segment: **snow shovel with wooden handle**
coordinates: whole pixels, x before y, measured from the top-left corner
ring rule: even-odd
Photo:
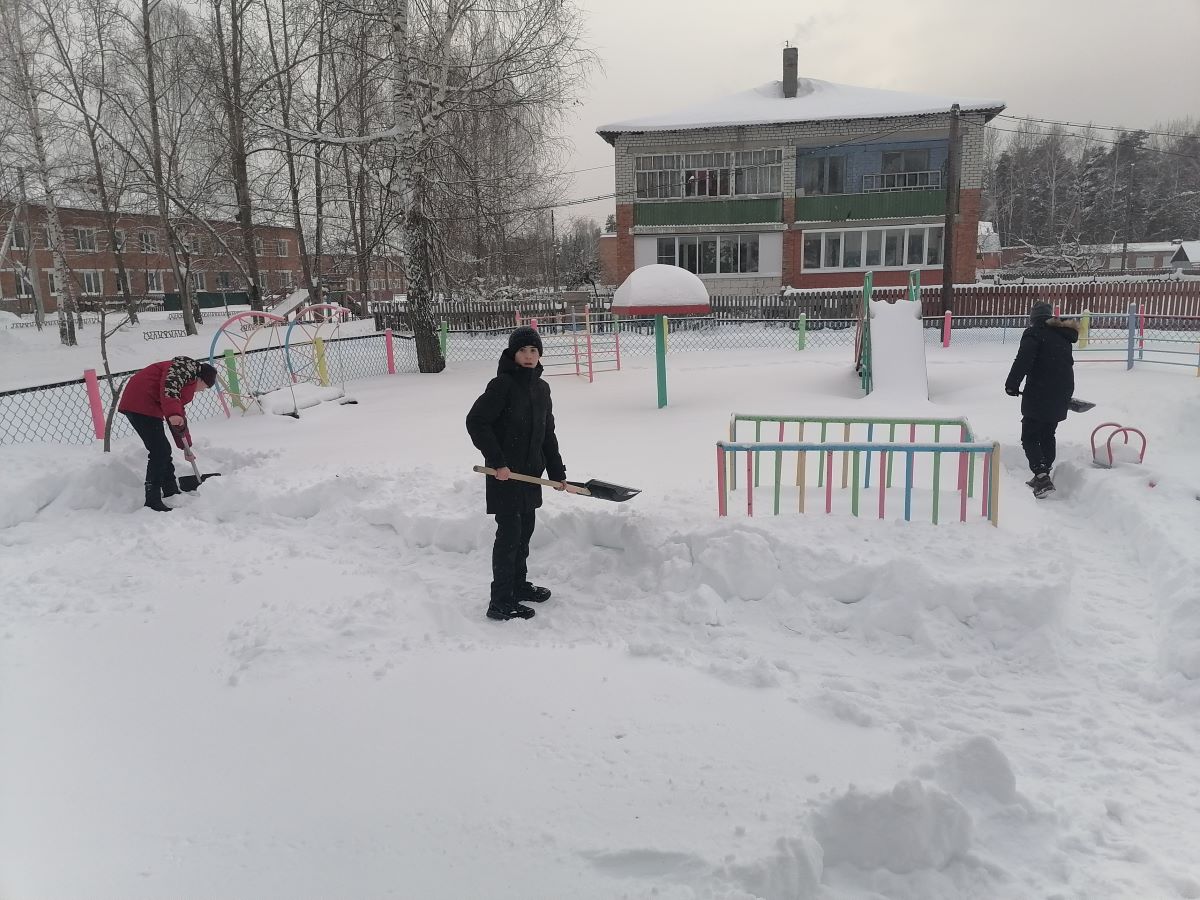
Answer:
[[[586,482],[565,481],[567,492],[615,502],[625,502],[640,493],[640,489],[635,489],[598,480],[593,479]],[[557,486],[558,482],[513,472],[508,476],[513,480],[553,487]],[[493,476],[497,471],[493,468],[482,466],[473,466],[473,472]]]
[[[182,431],[172,426],[171,430],[180,440],[190,457],[190,461],[193,472],[191,476],[186,475],[179,478],[178,483],[181,490],[185,492],[196,491],[202,482],[213,477],[219,477],[221,473],[213,473],[201,474],[198,468],[194,452],[192,450],[190,442]]]

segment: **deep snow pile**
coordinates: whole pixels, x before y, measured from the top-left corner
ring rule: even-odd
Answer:
[[[1001,527],[923,524],[829,515],[716,519],[713,450],[733,409],[803,413],[854,409],[855,381],[845,352],[672,355],[672,406],[656,411],[649,361],[595,382],[554,379],[555,413],[570,478],[601,477],[644,489],[626,505],[549,495],[534,538],[533,574],[556,592],[529,623],[484,620],[491,533],[462,420],[491,366],[354,383],[358,406],[319,403],[297,420],[268,415],[196,426],[202,470],[224,472],[165,516],[138,509],[143,453],[127,442],[107,457],[90,448],[18,447],[0,451],[0,578],[3,584],[0,679],[0,896],[306,896],[771,898],[1200,897],[1196,856],[1200,639],[1200,508],[1192,463],[1200,413],[1194,380],[1171,373],[1083,368],[1078,392],[1152,436],[1145,467],[1090,468],[1086,436],[1100,418],[1074,417],[1062,426],[1058,497],[1038,504],[1024,487],[1015,407],[1000,387],[1014,347],[930,352],[930,394],[938,415],[967,415],[980,437],[1004,441]]]

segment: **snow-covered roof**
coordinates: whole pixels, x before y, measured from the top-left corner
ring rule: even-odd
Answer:
[[[673,112],[612,123],[596,129],[610,143],[618,133],[726,127],[742,125],[945,114],[956,101],[962,111],[1000,112],[1006,106],[1002,101],[919,94],[838,84],[814,78],[799,78],[797,94],[794,98],[784,98],[782,81],[775,81],[722,98],[717,98]]]
[[[1196,264],[1200,264],[1200,240],[1196,241],[1183,241],[1176,245],[1176,251],[1172,261],[1186,261]]]
[[[651,264],[634,269],[613,295],[612,312],[627,315],[682,315],[707,313],[711,309],[708,291],[700,278],[687,270],[673,265]]]

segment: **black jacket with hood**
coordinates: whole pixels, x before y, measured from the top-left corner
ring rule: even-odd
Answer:
[[[480,450],[488,467],[497,468],[508,467],[512,472],[538,477],[546,472],[550,480],[563,481],[566,475],[557,440],[549,385],[542,379],[543,367],[525,368],[517,364],[512,350],[506,349],[500,357],[497,376],[490,381],[484,392],[474,403],[466,418],[466,426],[474,446]],[[512,480],[502,481],[489,476],[486,480],[486,507],[489,515],[529,511],[541,506],[541,486]]]
[[[1021,381],[1025,381],[1021,407],[1022,415],[1031,420],[1046,422],[1060,422],[1068,416],[1068,403],[1074,391],[1072,344],[1078,340],[1078,323],[1053,317],[1035,317],[1023,333],[1018,351],[1005,385],[1007,391],[1011,393],[1020,390]]]

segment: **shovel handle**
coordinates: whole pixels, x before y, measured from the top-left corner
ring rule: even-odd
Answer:
[[[558,482],[513,472],[509,475],[510,479],[523,482],[537,484],[557,488],[560,483],[566,484],[566,492],[587,496],[590,496],[590,491],[583,487],[566,482]],[[492,476],[496,476],[496,469],[478,465],[473,467],[473,472]]]
[[[184,431],[173,426],[170,426],[172,433],[176,435],[190,454],[191,448],[190,441]],[[196,461],[194,453],[191,453],[192,457],[190,461],[191,466],[198,483],[203,480]]]

